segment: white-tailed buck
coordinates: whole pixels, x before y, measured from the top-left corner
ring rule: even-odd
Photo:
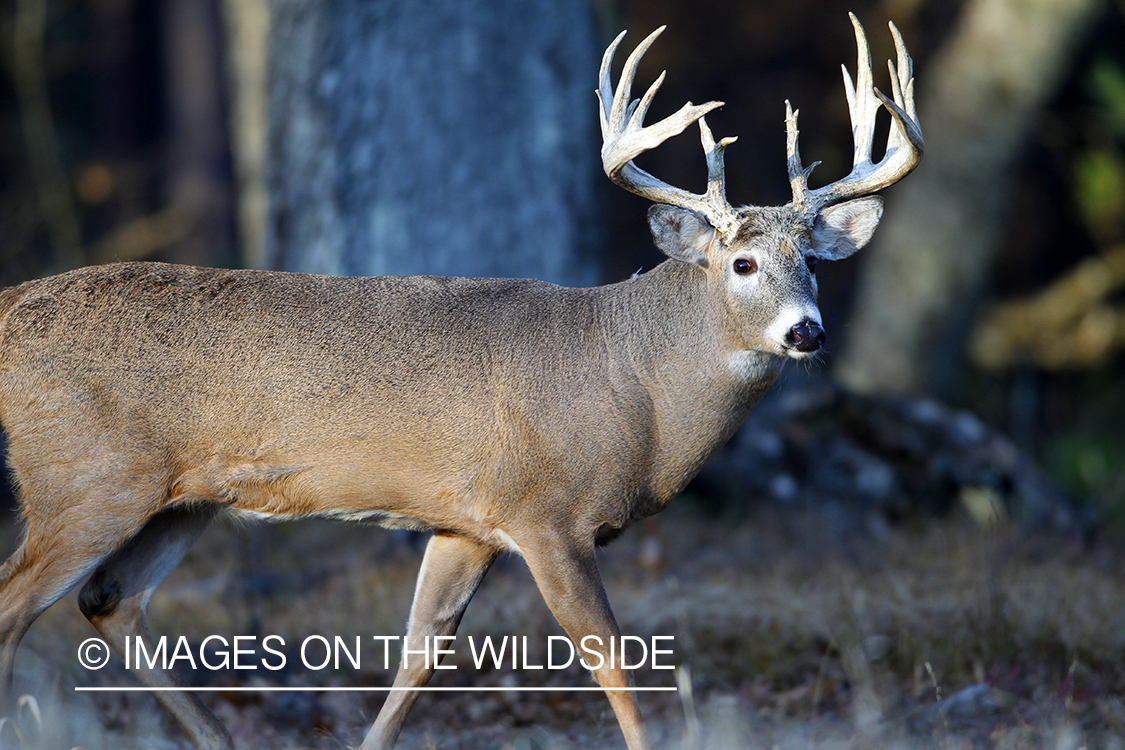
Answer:
[[[813,271],[816,260],[845,258],[867,243],[881,215],[881,199],[869,195],[900,180],[918,164],[924,146],[913,102],[911,59],[892,24],[898,60],[890,66],[892,98],[874,89],[866,37],[852,16],[860,55],[856,82],[844,73],[854,137],[854,166],[848,177],[812,190],[798,153],[796,112],[787,109],[789,205],[733,208],[725,197],[723,151],[733,138],[715,142],[702,116],[722,104],[690,105],[648,127],[641,125],[663,76],[636,102],[629,97],[638,62],[660,32],[652,33],[629,57],[615,92],[609,70],[620,35],[602,59],[599,90],[604,170],[614,182],[656,203],[648,212],[655,243],[670,259],[643,275],[610,286],[572,290],[534,281],[424,277],[347,278],[136,263],[86,268],[14,287],[0,294],[0,413],[26,526],[22,544],[0,570],[0,685],[9,686],[16,647],[36,617],[81,581],[80,609],[120,654],[128,637],[150,639],[144,613],[151,594],[214,518],[224,514],[265,519],[329,518],[434,532],[423,560],[407,629],[410,639],[453,634],[473,593],[499,553],[522,554],[549,608],[574,642],[595,634],[606,644],[619,634],[595,563],[595,549],[637,519],[660,511],[728,439],[776,377],[784,360],[812,357],[824,342]],[[709,175],[705,194],[693,194],[657,180],[630,161],[698,121]],[[200,748],[230,748],[231,736],[197,697],[187,691],[156,693]],[[631,750],[649,747],[627,671],[607,658],[597,671]],[[391,692],[362,747],[392,746],[417,692]],[[872,162],[873,123],[881,107],[893,119],[885,156]],[[416,658],[396,676],[396,687],[422,687],[433,672]],[[138,667],[136,674],[147,687],[182,685],[175,673]]]

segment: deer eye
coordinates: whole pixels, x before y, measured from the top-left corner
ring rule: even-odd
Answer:
[[[817,264],[817,260],[814,256],[810,256],[806,258],[806,265],[810,273],[815,273],[815,269]]]
[[[758,272],[758,263],[752,258],[737,258],[733,264],[733,268],[736,274],[745,276]]]

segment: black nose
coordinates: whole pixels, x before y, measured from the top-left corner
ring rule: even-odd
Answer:
[[[813,320],[806,318],[790,329],[786,338],[791,347],[801,352],[813,352],[818,350],[823,344],[825,340],[825,334],[819,323]]]

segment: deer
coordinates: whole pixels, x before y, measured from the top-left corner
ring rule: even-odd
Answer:
[[[452,636],[480,583],[500,554],[521,555],[551,612],[572,641],[597,649],[620,637],[594,553],[635,521],[664,509],[736,430],[788,362],[815,359],[825,343],[814,272],[816,261],[845,259],[867,244],[883,212],[879,191],[906,177],[919,163],[925,145],[914,106],[912,62],[897,28],[890,23],[898,60],[889,64],[892,96],[875,89],[865,30],[851,15],[858,49],[856,80],[843,70],[855,146],[851,173],[823,187],[811,188],[798,149],[797,111],[786,101],[787,169],[793,200],[782,207],[731,206],[726,197],[724,151],[735,138],[715,139],[704,117],[723,103],[688,104],[657,123],[643,125],[663,73],[639,100],[630,100],[639,61],[664,29],[653,31],[628,57],[615,90],[609,71],[624,32],[610,44],[601,61],[598,90],[604,171],[614,183],[652,202],[647,218],[655,244],[668,258],[648,272],[615,284],[575,290],[533,280],[426,277],[334,277],[254,270],[226,270],[141,262],[89,267],[25,283],[0,292],[0,412],[24,527],[19,547],[0,569],[0,685],[10,694],[16,647],[37,616],[80,583],[79,609],[120,656],[131,637],[154,649],[145,611],[153,592],[212,522],[222,516],[272,520],[326,518],[429,532],[406,629],[406,643],[417,648],[427,637]],[[709,179],[703,195],[673,187],[637,167],[632,160],[693,125],[698,123]],[[391,692],[361,745],[365,750],[392,747],[435,663],[417,658],[399,666]],[[629,750],[649,749],[630,672],[606,648],[592,677],[605,690]],[[230,734],[195,693],[177,690],[154,693],[200,750],[233,748]],[[181,676],[143,663],[130,665],[140,682],[153,689],[185,686]],[[881,108],[891,114],[885,155],[873,162],[874,125]]]

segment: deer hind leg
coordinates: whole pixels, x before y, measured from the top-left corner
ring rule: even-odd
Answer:
[[[141,640],[149,654],[155,653],[155,646],[147,622],[146,607],[153,592],[190,549],[217,513],[217,506],[202,505],[168,509],[152,517],[139,532],[98,567],[79,594],[79,608],[119,655],[126,654],[128,637]],[[233,740],[219,720],[195,694],[188,692],[169,691],[155,693],[156,697],[177,720],[199,750],[233,749]],[[131,669],[144,685],[154,688],[183,687],[187,683],[174,671],[148,667],[142,663],[132,663]]]
[[[595,678],[607,695],[630,750],[646,750],[650,747],[636,700],[631,673],[621,667],[623,656],[617,648],[616,661],[610,659],[610,639],[619,640],[620,633],[596,565],[593,542],[576,539],[572,535],[544,533],[544,529],[537,529],[536,533],[515,539],[549,608],[573,642],[580,645],[587,636],[599,636],[601,645],[591,639],[584,646],[601,654],[603,664],[593,672]],[[591,655],[586,661],[596,661]]]
[[[12,677],[16,651],[24,635],[40,614],[71,590],[103,560],[135,533],[145,519],[90,513],[89,505],[79,502],[56,502],[48,506],[45,512],[36,510],[37,505],[25,503],[26,512],[24,537],[20,547],[0,568],[0,703],[8,704],[12,685]],[[37,495],[26,483],[20,493],[25,501]]]
[[[454,634],[470,600],[498,554],[498,550],[465,537],[437,532],[430,540],[423,559],[411,611],[406,642],[412,650],[423,650],[426,637],[449,636]],[[418,696],[417,690],[391,691],[375,722],[361,746],[361,750],[384,750],[393,746],[409,711]],[[394,688],[417,688],[426,684],[434,672],[434,666],[421,655],[415,655],[399,668],[394,684]]]

